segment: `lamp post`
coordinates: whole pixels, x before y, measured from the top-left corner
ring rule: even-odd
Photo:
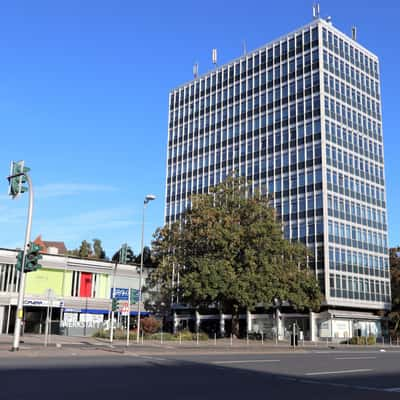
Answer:
[[[273,300],[273,306],[275,313],[275,336],[276,334],[275,341],[277,345],[279,341],[279,318],[278,311],[281,304],[281,302],[279,298],[278,297],[274,297]]]
[[[140,264],[139,283],[138,309],[137,324],[137,342],[139,345],[140,341],[140,327],[141,317],[140,312],[141,314],[142,289],[142,282],[143,264],[143,260],[144,238],[144,231],[145,215],[145,211],[147,204],[151,201],[156,199],[155,195],[150,194],[145,197],[143,205],[142,225],[141,240],[141,260]]]

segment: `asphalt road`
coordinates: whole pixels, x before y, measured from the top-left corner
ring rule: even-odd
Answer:
[[[21,353],[0,358],[0,399],[27,400],[66,400],[161,399],[186,400],[263,399],[323,399],[400,399],[400,352],[389,350],[382,352],[378,349],[356,351],[320,350],[292,353],[276,352],[272,354],[198,352],[191,354],[179,354],[173,351],[145,353],[138,348],[121,354],[87,355],[85,351],[65,353],[61,356],[55,355],[48,357],[28,356]]]

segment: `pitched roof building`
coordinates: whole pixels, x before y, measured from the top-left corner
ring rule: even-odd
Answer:
[[[42,253],[53,254],[66,255],[67,253],[67,249],[64,242],[58,241],[46,241],[42,240],[42,236],[40,234],[34,241],[34,243],[40,245],[42,248]]]

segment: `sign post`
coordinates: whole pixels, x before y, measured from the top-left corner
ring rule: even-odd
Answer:
[[[131,295],[131,291],[129,287],[128,290],[128,302],[127,319],[127,330],[126,343],[127,348],[129,345],[130,323],[130,309]]]
[[[49,339],[49,325],[51,322],[51,317],[50,319],[52,305],[52,301],[54,296],[54,291],[50,288],[45,291],[45,295],[47,295],[48,304],[47,305],[46,319],[45,330],[44,346],[47,347]]]

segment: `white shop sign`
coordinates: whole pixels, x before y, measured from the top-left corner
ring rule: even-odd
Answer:
[[[62,300],[56,300],[56,299],[49,302],[48,300],[33,299],[25,298],[23,303],[24,307],[45,307],[52,306],[50,307],[60,308],[64,307],[64,301]],[[10,304],[11,305],[17,305],[17,299],[11,299]]]

